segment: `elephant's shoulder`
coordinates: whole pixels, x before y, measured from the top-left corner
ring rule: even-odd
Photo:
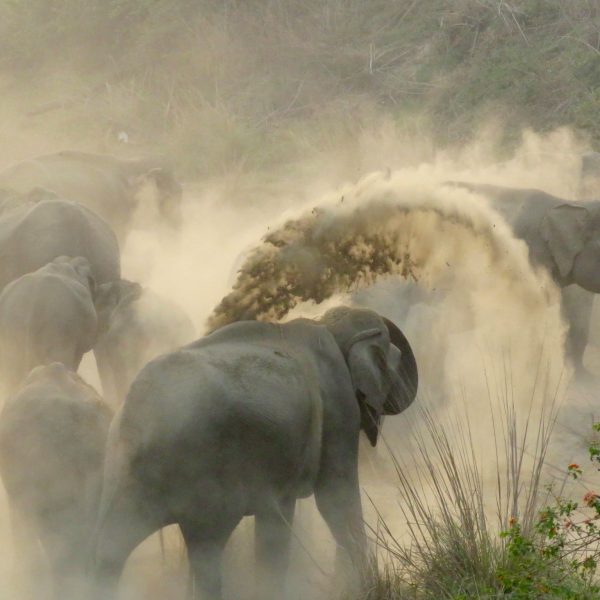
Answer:
[[[253,343],[275,341],[282,336],[282,325],[255,321],[239,321],[224,326],[199,339],[188,346],[191,349],[200,349],[212,347],[225,344]]]

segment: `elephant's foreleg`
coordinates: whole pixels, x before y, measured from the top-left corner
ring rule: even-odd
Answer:
[[[255,542],[257,565],[257,597],[267,600],[284,598],[285,578],[289,562],[291,533],[296,501],[292,498],[277,502],[263,512],[257,513],[255,517]]]
[[[586,348],[588,343],[590,327],[594,298],[593,294],[574,285],[562,289],[562,313],[569,327],[568,331],[566,349],[568,357],[571,359],[577,372],[585,372],[583,361]]]
[[[137,546],[149,536],[167,524],[165,520],[150,510],[147,501],[141,500],[137,501],[125,490],[119,490],[113,503],[101,518],[94,539],[93,574],[95,590],[95,600],[111,600],[116,597],[119,579],[129,556]]]
[[[340,473],[339,476],[323,477],[315,490],[315,499],[319,510],[330,530],[338,546],[336,553],[336,571],[338,576],[342,576],[347,582],[357,585],[361,582],[367,564],[366,547],[366,537],[362,513],[362,509],[357,476],[344,476]],[[347,564],[350,558],[351,565]]]
[[[206,514],[201,521],[192,520],[179,522],[180,527],[187,549],[190,572],[190,597],[194,600],[220,600],[222,596],[222,578],[221,563],[223,550],[228,539],[241,519],[243,515],[235,515],[225,516],[220,514],[210,520]]]

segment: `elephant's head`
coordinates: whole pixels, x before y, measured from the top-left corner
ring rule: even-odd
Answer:
[[[143,287],[138,283],[122,279],[102,284],[97,289],[94,302],[98,318],[98,333],[102,335],[109,327],[111,315],[116,308],[123,303],[128,303],[133,302],[140,298],[143,292]]]
[[[71,277],[77,280],[88,289],[92,298],[94,298],[96,291],[96,282],[92,272],[91,266],[89,262],[86,258],[80,256],[76,257],[61,256],[54,259],[51,264],[61,271],[69,273]]]
[[[415,357],[407,340],[400,330],[391,322],[371,310],[340,307],[328,311],[320,320],[331,332],[342,352],[348,367],[361,412],[361,425],[373,447],[376,443],[382,415],[394,415],[403,411],[414,401],[418,386],[418,372]]]
[[[561,285],[577,284],[588,291],[595,293],[600,293],[600,202],[580,203],[571,203],[560,204],[548,210],[541,224],[541,235],[546,243],[554,263],[554,269],[556,277]]]
[[[133,161],[134,172],[130,177],[130,181],[137,193],[142,194],[149,192],[153,197],[160,214],[168,225],[174,228],[180,228],[182,221],[181,207],[182,199],[182,187],[170,167],[160,161],[152,160]]]

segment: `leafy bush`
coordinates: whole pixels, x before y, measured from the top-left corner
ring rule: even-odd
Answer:
[[[503,483],[499,474],[498,505],[499,530],[491,526],[486,512],[482,479],[468,429],[463,429],[457,442],[453,442],[432,416],[425,411],[426,435],[418,439],[417,450],[423,460],[429,483],[423,486],[423,478],[409,478],[400,463],[396,462],[401,500],[399,506],[405,516],[409,532],[408,542],[398,540],[382,520],[373,532],[379,561],[374,560],[363,593],[352,600],[408,599],[413,600],[463,600],[511,598],[515,600],[592,600],[600,596],[600,587],[596,574],[600,550],[600,495],[590,491],[584,495],[583,504],[564,498],[550,486],[542,494],[542,469],[554,418],[550,413],[537,432],[536,452],[527,481],[523,459],[529,433],[525,430],[519,435],[514,408],[505,404],[503,450],[510,466]],[[566,476],[577,480],[583,474],[580,466],[572,463],[567,470]],[[590,459],[600,463],[600,443],[590,445]]]

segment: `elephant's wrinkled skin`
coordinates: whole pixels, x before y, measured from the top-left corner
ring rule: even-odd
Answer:
[[[331,310],[319,321],[299,319],[281,325],[248,321],[231,324],[173,353],[155,359],[141,371],[114,420],[107,447],[107,463],[95,550],[95,573],[99,588],[96,599],[114,598],[117,582],[125,561],[137,544],[158,528],[178,522],[186,542],[197,598],[221,598],[220,556],[226,541],[244,515],[255,515],[256,553],[265,589],[256,597],[284,599],[283,584],[296,498],[313,495],[344,557],[349,554],[358,569],[365,559],[365,537],[358,481],[358,438],[361,427],[375,445],[382,414],[397,414],[409,406],[416,396],[417,368],[410,346],[397,327],[370,310],[341,308]]]
[[[85,352],[91,350],[96,339],[97,317],[93,301],[94,283],[89,264],[85,258],[60,257],[35,272],[24,275],[8,285],[0,295],[0,382],[9,390],[14,389],[34,367],[59,361],[75,372]]]
[[[3,208],[0,201],[0,291],[9,283],[22,275],[39,269],[59,256],[83,256],[89,261],[93,277],[98,284],[115,280],[120,278],[120,259],[119,246],[115,235],[107,223],[87,208],[77,203],[58,199],[37,201],[18,201],[16,207],[14,202]],[[38,190],[44,198],[48,197],[45,192]]]
[[[583,357],[588,340],[591,312],[594,298],[593,294],[600,293],[600,201],[576,202],[568,201],[534,189],[517,189],[478,184],[462,184],[457,184],[489,198],[493,208],[502,215],[512,228],[516,237],[525,241],[529,249],[529,256],[533,264],[546,268],[556,282],[562,289],[562,303],[563,313],[569,325],[568,352],[579,372],[583,371]]]
[[[98,331],[98,338],[94,347],[94,352],[102,385],[104,398],[115,407],[123,401],[131,383],[144,365],[159,355],[173,350],[192,341],[196,337],[193,323],[181,308],[138,284],[127,280],[121,280],[100,285],[96,291],[95,304],[99,322]]]
[[[87,554],[99,502],[105,444],[112,414],[93,389],[61,364],[56,363],[35,369],[5,405],[0,416],[0,474],[8,495],[14,527],[17,565],[23,572],[22,577],[33,589],[35,599],[82,600]],[[52,581],[52,593],[48,594],[44,581],[43,556],[39,555],[38,539],[45,553]]]
[[[28,193],[36,187],[48,189],[66,199],[85,205],[110,223],[121,241],[126,237],[140,202],[151,202],[158,211],[162,219],[173,226],[180,225],[181,187],[164,160],[154,159],[125,160],[111,156],[72,151],[63,151],[53,154],[42,156],[16,164],[0,172],[0,187],[8,188],[23,193]]]

